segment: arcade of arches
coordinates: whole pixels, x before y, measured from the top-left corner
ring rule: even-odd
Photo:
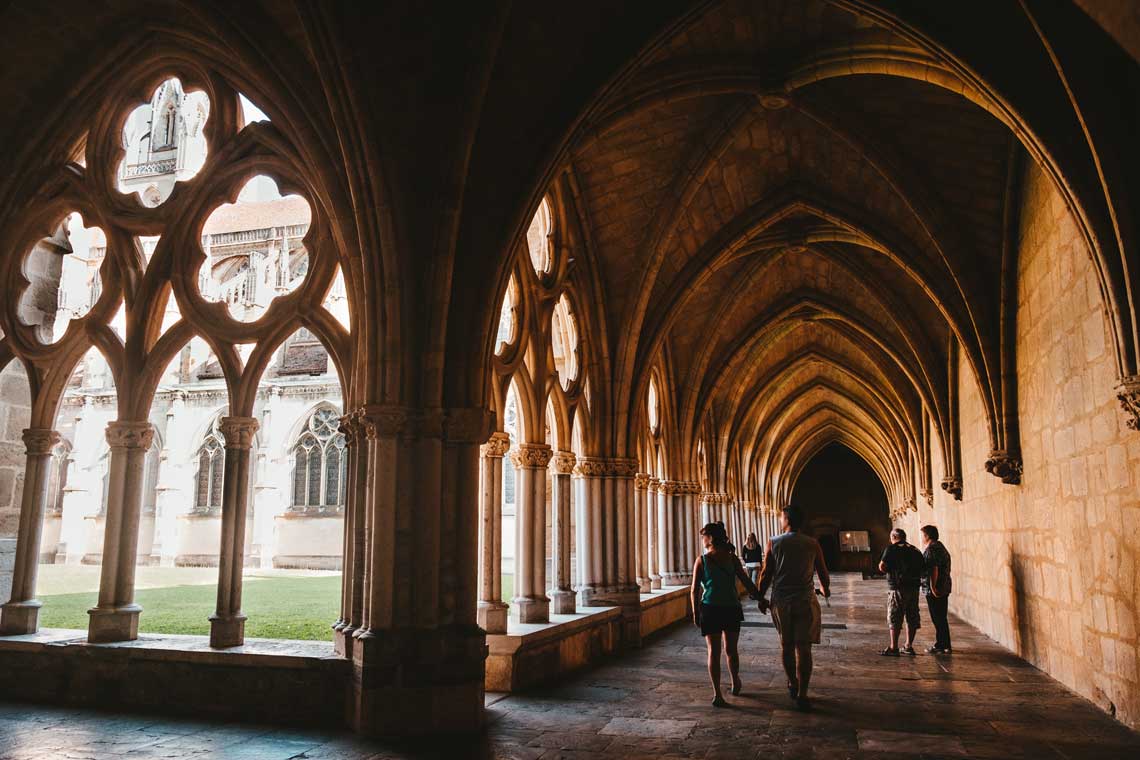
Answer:
[[[485,689],[514,690],[633,648],[685,614],[701,523],[723,519],[734,541],[778,531],[778,511],[795,499],[837,502],[816,516],[821,535],[865,530],[878,551],[890,526],[938,525],[954,557],[953,613],[1132,728],[1140,725],[1140,553],[1140,143],[1140,20],[1127,0],[1003,0],[973,5],[875,0],[667,0],[632,3],[212,3],[59,1],[0,9],[7,36],[0,122],[0,392],[0,536],[5,537],[0,691],[29,699],[149,706],[167,699],[183,712],[246,716],[248,668],[259,668],[261,716],[318,718],[366,733],[470,731],[483,725]],[[103,505],[71,500],[99,518],[100,586],[87,631],[40,630],[39,560],[57,554],[59,505],[77,415],[98,397],[105,411],[84,420],[105,456]],[[245,641],[241,579],[251,556],[311,555],[344,573],[333,649],[295,652],[278,668],[271,645]],[[164,509],[212,517],[207,564],[219,570],[210,641],[185,647],[140,640],[135,566],[178,553],[151,547]],[[199,423],[179,423],[175,412],[209,391]],[[270,460],[257,454],[269,428],[283,431]],[[73,379],[99,365],[100,393]],[[313,527],[335,511],[335,530]]]

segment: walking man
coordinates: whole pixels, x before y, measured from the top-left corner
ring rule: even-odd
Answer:
[[[812,645],[820,643],[821,625],[821,612],[816,596],[813,576],[818,573],[824,597],[830,597],[830,582],[821,547],[816,540],[799,532],[803,522],[803,514],[798,508],[791,506],[782,510],[783,533],[769,540],[759,584],[759,608],[762,613],[770,610],[781,641],[783,667],[786,673],[789,696],[795,700],[798,708],[805,711],[811,709],[808,691],[812,670]],[[769,586],[772,590],[771,603],[764,597]]]
[[[948,654],[952,652],[948,616],[948,597],[952,589],[951,572],[951,555],[939,539],[939,532],[937,526],[927,525],[922,528],[924,550],[923,554],[925,569],[922,583],[931,619],[936,631],[935,644],[926,650],[931,654]]]
[[[920,625],[918,601],[919,589],[923,573],[924,563],[922,555],[917,548],[907,543],[905,530],[896,527],[891,533],[891,545],[886,548],[879,564],[880,571],[887,574],[889,590],[888,603],[888,621],[890,632],[890,646],[880,652],[881,655],[898,657],[901,653],[914,656],[913,642],[915,634]],[[900,651],[899,642],[904,617],[907,625],[907,636],[905,645]]]

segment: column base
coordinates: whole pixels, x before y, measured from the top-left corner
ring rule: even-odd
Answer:
[[[651,592],[652,588],[651,581],[649,578],[638,578],[637,581],[638,583],[639,593],[643,594],[647,594]]]
[[[0,634],[5,636],[31,634],[38,632],[38,612],[43,603],[34,599],[22,602],[9,602],[0,607]]]
[[[691,581],[689,575],[673,572],[664,574],[662,580],[663,585],[668,586],[677,586],[688,585]]]
[[[651,590],[658,590],[662,588],[662,579],[660,575],[650,575],[650,586]]]
[[[448,733],[476,733],[484,726],[484,673],[487,650],[485,633],[475,626],[450,626],[441,629],[357,630],[353,650],[353,688],[349,709],[350,724],[355,731],[366,736],[421,735]]]
[[[568,590],[556,590],[550,593],[551,607],[552,614],[575,614],[576,610],[576,597],[575,592]]]
[[[211,624],[210,637],[210,648],[226,648],[244,645],[244,627],[246,616],[239,614],[233,617],[225,618],[213,615],[209,618]]]
[[[355,640],[354,634],[357,629],[354,627],[343,623],[341,627],[335,629],[334,636],[334,650],[337,655],[348,659],[352,658],[353,647]]]
[[[550,605],[550,599],[544,596],[539,597],[517,597],[511,600],[518,611],[518,623],[549,623]]]
[[[105,608],[96,607],[88,610],[89,618],[88,641],[92,643],[105,643],[136,640],[138,636],[138,619],[142,609],[138,604],[131,604]]]
[[[502,602],[489,602],[479,601],[477,608],[477,623],[487,634],[503,634],[507,632],[509,612],[509,606]]]

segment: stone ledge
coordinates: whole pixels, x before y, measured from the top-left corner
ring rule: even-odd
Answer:
[[[511,692],[565,675],[595,662],[616,651],[620,643],[621,607],[586,607],[571,615],[551,615],[551,622],[546,624],[510,624],[506,634],[486,636],[489,654],[486,662],[485,689],[494,692]]]
[[[206,636],[145,635],[136,641],[101,644],[87,643],[85,631],[48,629],[32,635],[0,637],[0,693],[8,699],[65,705],[88,706],[291,724],[339,726],[345,724],[344,701],[352,679],[352,662],[334,655],[331,643],[253,639],[241,647],[222,650],[210,649]]]
[[[689,600],[691,590],[689,586],[667,586],[640,596],[641,602],[640,633],[643,640],[652,635],[690,617]]]

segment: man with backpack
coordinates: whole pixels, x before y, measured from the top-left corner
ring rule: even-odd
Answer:
[[[886,573],[889,587],[888,606],[888,621],[890,632],[890,646],[879,653],[884,656],[898,657],[901,653],[913,656],[915,652],[913,645],[915,634],[920,625],[919,600],[919,590],[925,567],[923,556],[919,550],[907,542],[905,531],[896,527],[891,533],[891,545],[886,548],[879,564],[880,571]],[[905,645],[900,651],[899,640],[904,617],[907,625],[907,636]]]

